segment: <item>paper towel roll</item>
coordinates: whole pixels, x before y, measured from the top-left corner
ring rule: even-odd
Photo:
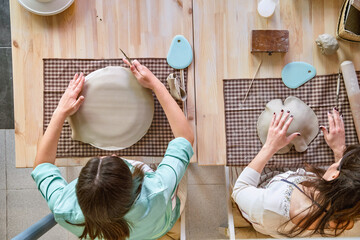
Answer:
[[[356,130],[359,142],[360,142],[360,93],[359,84],[353,63],[350,61],[344,61],[341,65],[341,69],[343,76],[348,97]]]

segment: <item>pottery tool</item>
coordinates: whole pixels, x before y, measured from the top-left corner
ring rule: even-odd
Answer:
[[[262,63],[262,59],[261,59],[257,68],[253,76],[252,80],[248,89],[243,100],[242,104],[244,104],[246,100],[252,86],[256,76]]]
[[[120,50],[123,54],[127,60],[130,64],[132,67],[132,62],[130,58],[123,52],[125,51],[122,51],[119,47]]]
[[[170,92],[174,99],[176,100],[185,101],[187,97],[187,94],[185,90],[181,86],[181,82],[180,78],[175,74],[177,73],[170,73],[166,80],[170,89]]]
[[[193,57],[193,52],[190,44],[184,36],[180,35],[176,35],[173,39],[167,56],[167,61],[169,65],[175,69],[180,69],[181,88],[186,89],[184,79],[184,70],[182,70],[186,68],[191,64]],[[185,116],[187,117],[186,95],[182,99],[183,103],[183,107]]]
[[[340,88],[341,74],[341,70],[339,67],[339,71],[337,81],[336,97],[336,108],[339,109],[339,98]]]
[[[283,68],[282,73],[282,80],[285,85],[289,88],[294,89],[299,87],[314,77],[315,77],[316,73],[316,69],[311,65],[307,63],[303,62],[293,62],[289,63]]]
[[[346,89],[349,101],[355,127],[357,134],[359,142],[360,142],[360,93],[359,84],[353,63],[350,61],[344,61],[341,65],[341,69]]]
[[[264,52],[269,53],[270,56],[273,53],[284,53],[288,52],[289,46],[289,31],[287,30],[252,30],[252,48],[251,53],[256,53],[260,52],[260,53]]]

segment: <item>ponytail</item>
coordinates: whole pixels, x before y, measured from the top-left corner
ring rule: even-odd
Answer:
[[[83,232],[81,236],[78,238],[82,239],[86,239],[88,238],[93,239],[100,238],[98,239],[119,240],[124,240],[130,236],[130,227],[127,221],[122,218],[118,218],[118,219],[104,221],[98,222],[99,221],[94,222],[90,221],[85,221],[84,227],[85,227]]]
[[[118,240],[127,239],[130,235],[131,223],[126,221],[124,217],[131,208],[141,191],[142,183],[144,177],[144,173],[142,169],[144,165],[135,166],[132,174],[126,163],[121,158],[114,156],[108,156],[100,160],[100,158],[94,158],[90,160],[81,171],[76,188],[76,192],[79,204],[85,218],[85,223],[73,225],[84,226],[84,230],[79,239],[91,238],[90,239],[100,238],[112,240]]]

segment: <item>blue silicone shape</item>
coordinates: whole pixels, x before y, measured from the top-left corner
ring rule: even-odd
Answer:
[[[290,63],[289,63],[283,68],[282,73],[282,80],[285,85],[289,88],[294,89],[299,87],[305,83],[313,78],[316,74],[316,69],[311,65],[305,62],[292,62]]]
[[[170,66],[176,69],[184,69],[190,65],[192,61],[193,57],[193,52],[190,44],[184,36],[180,35],[176,35],[173,39],[167,56],[167,61]]]

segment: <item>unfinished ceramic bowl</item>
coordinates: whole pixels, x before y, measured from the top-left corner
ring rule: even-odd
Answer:
[[[64,11],[71,6],[74,1],[75,0],[18,0],[18,1],[24,8],[33,13],[39,15],[47,16],[54,15],[60,13]]]
[[[140,85],[129,69],[111,66],[93,72],[86,76],[83,90],[81,94],[85,97],[85,101],[76,113],[67,119],[72,129],[72,139],[88,143],[98,148],[108,150],[120,150],[131,146],[141,139],[146,133],[151,125],[154,113],[154,101],[151,90],[145,88]]]
[[[272,100],[266,104],[265,110],[260,114],[257,124],[257,129],[258,135],[262,143],[265,144],[267,136],[269,126],[271,122],[274,112],[278,114],[282,108],[285,112],[289,110],[290,114],[294,116],[294,119],[289,128],[287,132],[287,136],[295,132],[300,132],[301,136],[296,137],[292,142],[283,148],[276,153],[283,154],[289,152],[292,146],[294,145],[296,152],[304,152],[308,147],[308,146],[317,135],[319,131],[318,120],[317,116],[310,107],[298,98],[293,96],[289,96],[283,103],[281,99],[276,99]]]

